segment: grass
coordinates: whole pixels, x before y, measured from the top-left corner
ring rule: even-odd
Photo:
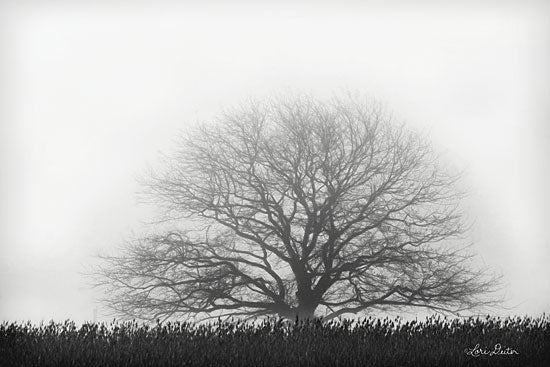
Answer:
[[[238,320],[200,324],[181,322],[169,322],[150,325],[136,322],[86,323],[79,326],[70,321],[37,325],[5,322],[0,325],[0,364],[8,366],[282,366],[531,366],[550,366],[550,318],[544,315],[540,317],[450,319],[432,316],[420,322],[370,318],[358,320],[341,320],[324,323],[320,320],[292,323],[274,319],[259,320],[255,323],[245,323]]]

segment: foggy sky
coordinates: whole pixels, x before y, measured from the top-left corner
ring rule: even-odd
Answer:
[[[130,233],[139,233],[152,217],[152,208],[137,204],[136,193],[141,190],[137,181],[150,167],[159,168],[159,151],[169,153],[175,146],[175,136],[196,122],[211,119],[225,106],[229,107],[253,97],[292,90],[325,97],[342,90],[360,91],[382,102],[392,111],[395,119],[426,133],[442,155],[443,161],[465,171],[463,184],[470,196],[463,202],[473,226],[470,239],[485,264],[504,274],[509,307],[500,314],[539,314],[550,309],[549,262],[550,187],[549,52],[548,6],[541,2],[487,2],[445,6],[424,2],[414,7],[399,3],[322,2],[316,7],[309,3],[238,4],[229,6],[218,3],[139,3],[135,5],[121,1],[84,3],[52,2],[0,6],[0,320],[92,320],[96,294],[83,274],[98,252],[112,252]]]

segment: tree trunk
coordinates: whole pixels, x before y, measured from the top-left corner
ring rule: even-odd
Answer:
[[[301,303],[298,307],[293,308],[291,311],[291,319],[295,319],[297,318],[301,320],[305,320],[308,319],[312,320],[315,316],[315,311],[318,305],[312,302],[303,302],[305,303]]]
[[[305,320],[307,319],[312,320],[315,316],[315,308],[310,307],[308,308],[300,308],[300,307],[296,310],[295,317],[301,320]]]
[[[296,294],[298,302],[298,306],[291,309],[291,319],[296,319],[297,318],[301,320],[312,319],[315,317],[315,311],[319,304],[320,300],[313,292],[312,287],[311,277],[306,270],[303,263],[297,263],[292,265],[292,269],[296,278],[297,290]]]

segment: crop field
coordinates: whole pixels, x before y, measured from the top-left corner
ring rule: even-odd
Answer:
[[[482,318],[452,319],[433,317],[420,321],[369,318],[354,320],[292,322],[270,319],[247,323],[236,320],[196,324],[185,322],[168,322],[149,325],[135,322],[87,323],[79,326],[70,321],[37,325],[5,322],[0,326],[0,365],[5,366],[286,366],[525,366],[550,366],[550,318],[545,315],[537,318]]]

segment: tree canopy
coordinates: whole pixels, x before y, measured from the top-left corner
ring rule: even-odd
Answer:
[[[292,99],[278,98],[250,103],[221,114],[215,122],[201,125],[182,136],[178,151],[169,157],[162,172],[154,174],[146,183],[148,196],[158,202],[171,226],[128,242],[122,254],[106,257],[100,272],[109,291],[107,301],[112,308],[125,315],[143,318],[161,318],[185,315],[219,316],[226,315],[301,317],[323,316],[327,319],[372,310],[418,307],[453,312],[475,308],[493,302],[487,295],[496,289],[499,279],[473,263],[465,245],[468,230],[459,206],[462,195],[454,186],[458,177],[442,168],[428,141],[421,135],[393,122],[379,105],[350,98],[323,101],[303,96]]]

